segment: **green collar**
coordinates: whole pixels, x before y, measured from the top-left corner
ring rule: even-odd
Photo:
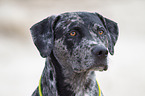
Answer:
[[[97,84],[99,93],[99,96],[101,96],[101,90],[98,82],[96,78],[96,80]]]
[[[39,95],[42,96],[44,96],[42,94],[41,85],[41,81],[42,75],[39,81]],[[98,86],[99,96],[101,96],[101,91],[98,81],[96,80]]]
[[[42,96],[44,96],[42,94],[41,85],[41,81],[42,75],[39,81],[39,95]]]

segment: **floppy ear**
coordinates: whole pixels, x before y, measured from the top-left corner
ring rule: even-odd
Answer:
[[[115,54],[114,53],[114,47],[116,42],[118,38],[118,32],[119,34],[118,29],[117,23],[116,23],[113,21],[109,19],[105,18],[101,15],[97,13],[96,13],[102,22],[104,26],[108,32],[109,33],[108,38],[108,44],[109,42],[108,48],[111,55]]]
[[[53,46],[54,37],[53,26],[55,24],[53,24],[55,20],[55,16],[51,16],[37,23],[30,28],[31,33],[33,41],[35,45],[39,51],[42,57],[46,57],[49,56],[52,50]]]

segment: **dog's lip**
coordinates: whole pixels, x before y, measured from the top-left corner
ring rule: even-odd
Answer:
[[[97,71],[106,71],[108,69],[108,65],[98,65],[93,68],[94,69]]]
[[[107,71],[108,67],[104,66],[106,67],[103,67],[99,68],[99,71]]]
[[[104,70],[104,66],[102,66],[98,67],[99,72],[100,71],[103,71]]]

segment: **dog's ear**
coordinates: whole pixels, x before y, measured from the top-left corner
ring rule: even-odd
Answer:
[[[50,55],[51,52],[53,47],[54,37],[53,26],[55,25],[54,23],[56,16],[51,16],[37,23],[30,28],[31,33],[33,40],[33,41],[35,45],[39,51],[42,57],[44,57],[44,58]]]
[[[108,38],[108,44],[109,42],[108,48],[111,55],[115,54],[114,53],[114,47],[116,42],[118,38],[118,32],[119,34],[117,23],[116,23],[113,21],[104,17],[101,15],[97,13],[96,13],[102,22],[104,26],[108,32],[109,33]]]

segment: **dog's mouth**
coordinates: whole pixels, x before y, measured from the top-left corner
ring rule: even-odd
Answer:
[[[80,69],[74,68],[74,72],[79,73],[89,71],[106,71],[108,69],[108,65],[96,65],[98,66],[94,65],[93,66],[87,69]]]
[[[108,65],[107,58],[103,59],[99,59],[101,60],[95,59],[93,65],[92,64],[91,69],[93,69],[95,71],[107,71],[108,67]]]
[[[80,63],[80,65],[82,64],[84,64],[81,66],[78,65],[77,67],[73,67],[74,72],[81,73],[81,72],[86,72],[86,71],[107,71],[108,68],[107,58],[104,59],[100,59],[99,60],[95,58],[95,59],[93,59],[89,61],[89,60],[86,60],[86,62]],[[79,63],[78,64],[79,64]],[[79,66],[79,67],[78,66]]]
[[[106,71],[108,69],[108,65],[104,64],[106,65],[95,65],[90,68],[90,70],[97,71]]]
[[[105,66],[101,66],[97,67],[97,70],[102,71],[106,71],[108,69],[108,65],[103,65]]]

